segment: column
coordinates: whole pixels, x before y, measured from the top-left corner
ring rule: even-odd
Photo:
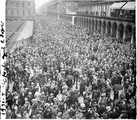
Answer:
[[[108,34],[108,28],[109,30],[108,25],[108,21],[106,24],[106,29],[105,32],[107,36]]]
[[[131,40],[131,44],[134,44],[135,39],[134,35],[135,37],[135,30],[134,32],[135,28],[133,25],[132,29],[132,33]]]
[[[78,26],[80,26],[80,17],[78,17]]]
[[[117,26],[116,33],[116,37],[118,40],[118,28]]]
[[[74,25],[74,22],[75,16],[72,16],[72,25]]]
[[[110,35],[112,38],[113,30],[113,24],[115,23],[111,23],[111,26]]]
[[[77,25],[79,25],[79,17],[77,17]]]
[[[89,21],[87,17],[87,28],[89,31]]]
[[[89,26],[88,29],[89,27],[89,32],[91,32],[91,19],[89,19]]]
[[[83,23],[84,28],[83,26],[84,29],[86,25],[86,22],[85,17],[83,20],[84,24]]]
[[[126,37],[125,32],[125,26],[124,24],[123,35],[123,42],[124,42]]]
[[[83,16],[83,29],[85,25],[85,20]]]
[[[80,27],[82,27],[82,18],[80,16]]]
[[[83,29],[83,19],[82,17],[81,22],[82,24],[81,25]]]

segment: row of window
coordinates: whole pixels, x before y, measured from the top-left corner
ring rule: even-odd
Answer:
[[[103,10],[107,11],[109,7],[109,5],[101,5],[99,6],[95,6],[83,7],[79,8],[79,12],[91,11],[95,10],[93,11],[98,10],[104,11]]]
[[[107,12],[102,11],[99,13],[98,11],[94,12],[90,11],[92,12],[85,11],[87,12],[77,12],[77,14],[82,15],[80,14],[84,15],[88,15],[97,16],[102,16],[106,17],[107,16]]]
[[[21,5],[19,2],[14,3],[16,2],[6,2],[6,6],[9,6],[7,5],[11,6],[16,5],[16,7],[22,6],[23,8],[25,6],[30,7],[31,5],[30,1],[29,3],[28,1],[27,4],[23,2]]]
[[[135,10],[112,10],[110,15],[112,16],[110,17],[116,17],[126,19],[131,19],[135,20]]]
[[[13,15],[15,11],[18,15],[20,13],[18,9],[17,11],[11,10],[11,14]],[[6,14],[10,13],[8,12],[10,11],[6,10]],[[25,14],[26,13],[23,9],[22,13]],[[26,12],[29,14],[32,12],[28,11]]]
[[[106,17],[107,16],[114,17],[118,18],[127,19],[135,20],[135,10],[112,10],[111,9],[110,14],[106,12],[102,11],[99,13],[98,11],[94,12],[93,11],[89,12],[88,11],[84,12],[77,12],[77,14],[82,15],[88,15],[97,16],[101,16]]]

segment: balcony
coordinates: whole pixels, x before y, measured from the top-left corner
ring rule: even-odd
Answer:
[[[122,15],[111,12],[110,17],[109,15],[108,17],[106,12],[101,12],[100,14],[97,12],[91,12],[85,11],[87,12],[77,12],[77,16],[93,17],[97,18],[110,19],[120,20],[124,21],[128,21],[135,22],[135,15],[129,15],[131,14],[127,15]]]

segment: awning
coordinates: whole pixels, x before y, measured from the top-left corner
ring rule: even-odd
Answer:
[[[110,9],[120,9],[127,3],[125,2],[120,2],[118,3],[113,3],[110,7]]]
[[[123,6],[122,9],[127,10],[135,10],[136,5],[135,7],[136,3],[134,2],[129,2]]]

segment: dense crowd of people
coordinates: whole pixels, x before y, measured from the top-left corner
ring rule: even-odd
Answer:
[[[43,16],[37,16],[34,21],[34,32],[32,44],[25,46],[21,46],[15,49],[14,52],[8,54],[6,66],[8,85],[7,83],[6,101],[7,103],[6,118],[11,119],[23,118],[24,119],[97,119],[97,118],[104,119],[128,118],[132,119],[136,119],[136,95],[135,97],[136,89],[136,55],[135,57],[136,52],[135,48],[129,43],[120,43],[110,37],[94,32],[89,34],[87,29],[74,25],[69,24],[62,20],[58,20],[54,18],[47,18]]]

